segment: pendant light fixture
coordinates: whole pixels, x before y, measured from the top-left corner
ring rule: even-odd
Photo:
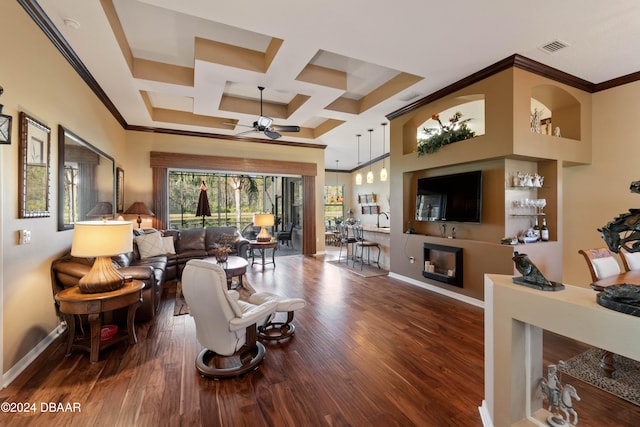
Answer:
[[[385,156],[384,158],[385,152],[385,128],[387,124],[386,121],[385,123],[381,123],[383,136],[383,147],[382,151],[383,159],[383,163],[382,168],[380,172],[380,181],[384,182],[388,180],[388,175],[387,171],[385,167]]]
[[[371,169],[371,164],[372,158],[371,154],[372,142],[372,135],[373,129],[369,129],[370,141],[370,152],[369,171],[366,177],[366,182],[370,184],[374,182],[374,177],[373,173]]]
[[[338,167],[339,161],[340,160],[336,160],[336,196],[338,204],[343,202],[343,198],[340,191],[339,190],[340,186],[339,185],[338,171],[339,165]]]
[[[361,134],[357,134],[357,148],[358,152],[357,157],[357,164],[359,168],[359,166],[361,162],[360,159],[360,140]],[[362,173],[358,172],[355,179],[356,181],[356,185],[361,185],[362,183]]]

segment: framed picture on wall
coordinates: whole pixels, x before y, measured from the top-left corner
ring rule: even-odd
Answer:
[[[116,169],[116,213],[124,213],[124,170],[118,166]]]

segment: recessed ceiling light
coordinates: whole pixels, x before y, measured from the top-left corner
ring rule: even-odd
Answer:
[[[63,21],[66,27],[70,28],[74,30],[78,30],[80,27],[80,23],[75,20],[68,18]]]

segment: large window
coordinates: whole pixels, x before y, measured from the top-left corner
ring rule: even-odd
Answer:
[[[276,218],[275,232],[288,222],[298,225],[301,220],[298,210],[302,209],[300,204],[295,202],[301,198],[301,178],[270,176],[232,174],[197,171],[184,171],[172,170],[168,174],[169,204],[169,227],[179,229],[206,226],[231,225],[241,230],[253,221],[253,214],[257,212],[273,213]],[[201,185],[204,180],[211,216],[196,216],[201,192]]]
[[[325,204],[324,215],[325,225],[328,231],[334,229],[336,225],[336,220],[341,221],[344,217],[344,202],[343,198],[344,190],[342,185],[334,186],[329,185],[324,187],[324,198]]]

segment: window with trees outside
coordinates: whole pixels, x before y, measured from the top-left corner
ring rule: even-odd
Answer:
[[[341,222],[344,217],[344,204],[343,195],[344,193],[342,185],[334,186],[329,185],[324,187],[324,199],[325,203],[324,216],[325,225],[328,231],[336,228],[336,221]]]
[[[302,212],[302,177],[291,177],[237,174],[203,171],[188,171],[170,170],[168,174],[169,208],[169,228],[181,229],[205,226],[235,226],[240,230],[253,222],[253,213],[272,213],[275,217],[275,225],[272,231],[278,231],[288,222],[293,222],[297,226],[301,226]],[[211,215],[196,216],[203,180],[205,184]]]

